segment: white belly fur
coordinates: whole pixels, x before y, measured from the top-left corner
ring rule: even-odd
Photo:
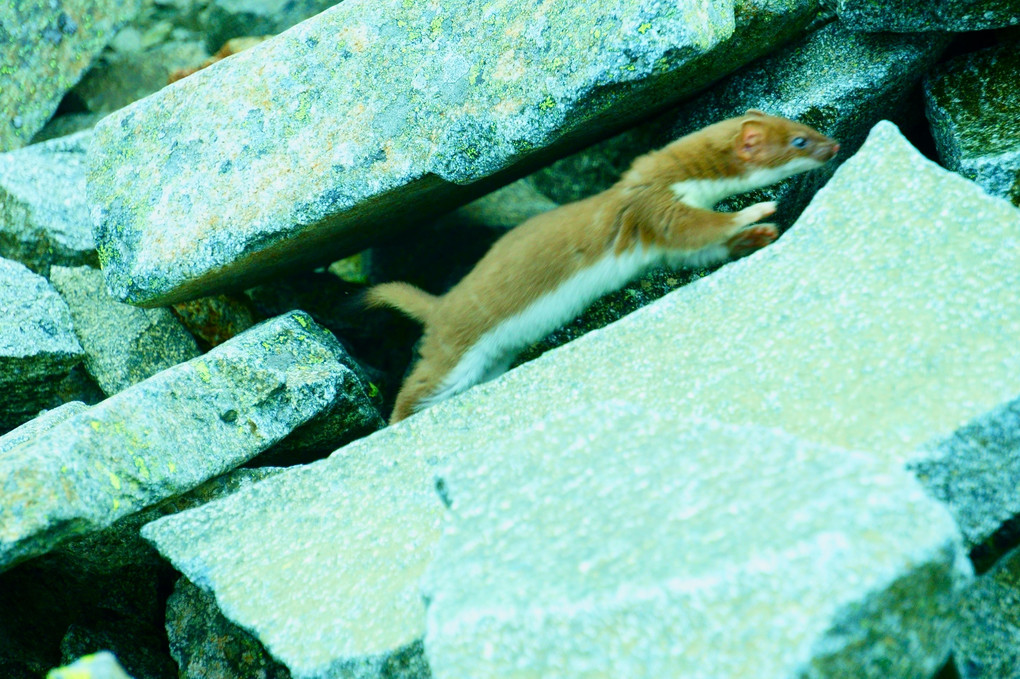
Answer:
[[[715,245],[696,251],[665,251],[657,248],[647,249],[639,247],[619,255],[610,254],[589,267],[580,271],[553,290],[538,298],[522,311],[506,319],[487,332],[468,350],[431,395],[416,405],[415,410],[421,410],[464,391],[472,386],[495,378],[507,370],[520,351],[575,317],[598,298],[621,287],[651,267],[666,264],[674,268],[707,266],[728,259],[729,254],[725,246]]]

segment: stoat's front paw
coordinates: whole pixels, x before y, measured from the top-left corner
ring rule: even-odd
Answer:
[[[749,227],[730,238],[726,245],[733,256],[743,255],[766,246],[775,241],[779,234],[778,228],[774,224],[768,223],[761,223]]]
[[[738,212],[739,222],[743,225],[750,225],[776,213],[777,205],[773,200],[752,205]]]

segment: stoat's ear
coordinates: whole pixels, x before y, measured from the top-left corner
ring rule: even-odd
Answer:
[[[744,115],[750,116],[757,117],[765,117],[766,115],[765,113],[757,109],[748,109]]]
[[[752,161],[760,156],[764,148],[766,137],[766,129],[763,123],[753,119],[749,119],[742,122],[740,132],[737,136],[736,141],[736,153],[739,158],[745,162]]]

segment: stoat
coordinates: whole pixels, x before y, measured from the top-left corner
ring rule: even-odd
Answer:
[[[391,424],[505,372],[522,349],[576,316],[597,298],[621,287],[653,266],[701,267],[761,248],[778,238],[776,226],[758,222],[776,211],[775,202],[762,202],[730,214],[711,210],[723,198],[765,186],[824,164],[838,153],[838,143],[807,126],[750,109],[745,115],[719,122],[638,158],[616,184],[601,193],[532,217],[504,235],[460,282],[442,296],[432,295],[406,283],[396,282],[373,286],[364,297],[368,306],[390,306],[425,324],[419,359],[397,395]]]

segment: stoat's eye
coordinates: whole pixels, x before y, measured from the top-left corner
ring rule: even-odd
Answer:
[[[808,144],[808,140],[804,137],[799,136],[792,139],[790,143],[793,146],[797,148],[805,148]]]

